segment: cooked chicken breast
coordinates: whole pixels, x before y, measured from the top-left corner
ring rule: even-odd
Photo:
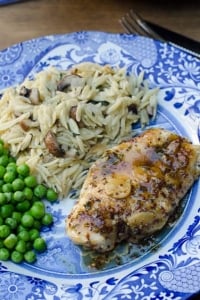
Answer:
[[[105,152],[104,156],[93,164],[89,171],[81,191],[79,200],[66,220],[67,233],[70,239],[75,243],[101,252],[105,252],[111,250],[119,243],[123,240],[130,238],[135,241],[137,241],[158,231],[166,224],[169,218],[174,212],[180,201],[188,191],[200,174],[200,146],[191,144],[188,140],[176,134],[166,130],[157,128],[153,128],[130,140],[122,143]]]

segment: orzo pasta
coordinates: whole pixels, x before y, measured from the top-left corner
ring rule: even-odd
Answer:
[[[147,82],[143,80],[143,72],[138,76],[126,74],[126,69],[116,68],[90,63],[82,63],[66,71],[60,70],[52,67],[37,74],[33,80],[26,80],[20,85],[14,88],[8,88],[3,94],[0,104],[0,136],[8,145],[12,155],[16,157],[18,163],[26,162],[37,177],[38,181],[56,189],[61,198],[66,197],[71,190],[79,190],[82,184],[88,169],[93,161],[97,159],[106,149],[133,135],[132,124],[140,122],[142,127],[148,124],[150,118],[156,117],[157,99],[157,89],[150,89]]]

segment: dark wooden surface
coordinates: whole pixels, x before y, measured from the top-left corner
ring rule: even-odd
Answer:
[[[149,0],[59,0],[29,0],[9,5],[0,6],[0,50],[9,46],[22,41],[49,34],[66,33],[82,30],[94,30],[110,32],[124,32],[118,20],[131,8],[135,10],[144,17],[183,34],[187,35],[192,38],[200,41],[200,0]]]

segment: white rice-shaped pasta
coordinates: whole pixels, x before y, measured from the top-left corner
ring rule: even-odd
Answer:
[[[17,87],[5,90],[0,102],[0,136],[8,146],[12,155],[17,158],[17,163],[26,162],[37,177],[38,181],[57,190],[60,198],[66,197],[72,189],[80,189],[91,163],[100,157],[106,149],[134,135],[132,124],[140,122],[141,127],[146,126],[151,118],[155,118],[157,110],[157,99],[158,89],[149,87],[148,81],[144,79],[144,71],[137,75],[128,75],[125,68],[114,68],[93,63],[81,63],[68,70],[59,70],[53,67],[39,73],[32,79],[27,79]],[[60,157],[50,150],[47,140],[48,134],[62,150]],[[29,95],[34,91],[34,96]]]

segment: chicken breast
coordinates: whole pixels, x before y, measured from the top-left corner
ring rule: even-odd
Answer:
[[[136,242],[160,230],[167,222],[169,218],[174,212],[180,201],[191,187],[200,174],[200,146],[191,144],[187,139],[164,129],[156,128],[152,128],[142,133],[141,135],[120,144],[105,152],[104,156],[93,164],[89,171],[81,191],[79,200],[66,220],[66,227],[69,238],[75,243],[100,252],[104,252],[112,250],[115,246],[123,240],[130,238]]]

